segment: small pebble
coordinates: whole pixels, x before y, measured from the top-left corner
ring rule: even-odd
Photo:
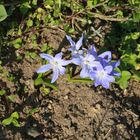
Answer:
[[[69,98],[68,97],[67,95],[65,96],[64,97],[65,100]]]
[[[52,105],[50,104],[48,104],[48,109],[52,110],[50,109],[52,109]]]
[[[33,137],[34,138],[38,137],[41,133],[39,132],[34,128],[29,128],[27,131],[27,133],[28,135]]]

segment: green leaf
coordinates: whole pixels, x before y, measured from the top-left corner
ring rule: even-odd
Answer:
[[[12,122],[14,126],[19,127],[20,127],[20,126],[19,122],[15,119],[13,119]]]
[[[96,6],[98,2],[98,0],[93,0],[93,5]]]
[[[133,76],[132,77],[138,81],[140,82],[140,72],[135,70],[132,70]]]
[[[27,24],[28,27],[31,27],[33,25],[33,21],[30,19],[28,19]]]
[[[55,90],[58,90],[58,88],[56,84],[55,83],[51,83],[51,80],[47,79],[45,79],[44,81],[43,79],[43,84],[44,84],[49,87],[50,87]]]
[[[2,89],[1,91],[0,89],[0,96],[4,95],[6,92],[6,91]]]
[[[33,108],[25,112],[27,115],[27,117],[30,116],[39,111],[39,109],[37,108]]]
[[[121,77],[117,82],[119,85],[121,89],[126,89],[128,85],[128,81],[131,77],[131,73],[128,71],[122,71],[121,76]]]
[[[44,52],[49,48],[47,44],[44,44],[41,48],[41,52]]]
[[[40,92],[45,94],[46,95],[50,93],[50,89],[49,88],[41,87],[40,88]]]
[[[68,81],[76,83],[74,82],[85,82],[88,83],[86,82],[93,83],[93,80],[92,80],[88,78],[72,78]]]
[[[41,79],[40,77],[36,79],[34,83],[36,87],[37,86],[43,84],[43,82],[42,77]]]
[[[37,4],[37,0],[33,0],[32,3],[35,7]]]
[[[93,1],[92,0],[88,0],[87,2],[87,6],[90,8],[93,8]],[[97,0],[95,0],[95,1],[96,1]]]
[[[31,3],[27,1],[26,3],[26,1],[22,3],[20,7],[20,11],[23,15],[27,13],[31,7],[30,4]]]
[[[10,101],[14,103],[15,103],[15,102],[17,95],[10,95],[8,96],[7,96]]]
[[[15,40],[11,42],[16,49],[20,48],[22,43],[22,38],[19,38],[15,39]]]
[[[31,52],[33,53],[30,53],[31,58],[34,59],[36,58],[37,54],[35,52]]]
[[[135,32],[131,34],[131,38],[134,40],[136,40],[140,37],[140,33],[139,32]]]
[[[4,5],[0,5],[0,22],[6,19],[7,17],[8,16],[5,8]]]
[[[44,84],[45,85],[55,90],[58,90],[58,86],[57,88],[56,84],[50,82],[52,81],[48,79],[37,78],[35,81],[35,84],[36,86]]]
[[[19,118],[19,116],[18,112],[15,112],[11,114],[11,116],[12,118],[17,119]]]
[[[137,64],[137,55],[132,53],[133,54],[126,54],[122,55],[121,59],[122,57],[122,62],[125,64],[127,64],[132,67],[135,68],[136,68]]]
[[[2,122],[3,125],[10,125],[12,123],[13,119],[14,118],[11,117],[4,119]]]
[[[140,21],[140,10],[137,10],[137,12],[133,14],[133,18],[136,22]]]

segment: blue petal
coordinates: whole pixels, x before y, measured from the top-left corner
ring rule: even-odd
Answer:
[[[75,49],[73,48],[68,48],[69,51],[73,51]]]
[[[63,54],[61,51],[60,53],[56,54],[55,57],[57,59],[61,59]]]
[[[100,84],[101,86],[101,81],[97,79],[96,79],[94,83],[95,87],[99,86]]]
[[[63,67],[59,67],[60,74],[63,75],[65,74],[66,69]]]
[[[112,66],[107,66],[103,69],[109,74],[112,72],[113,68]]]
[[[120,77],[122,75],[120,73],[114,70],[113,70],[110,75]]]
[[[75,47],[75,43],[70,36],[66,35],[67,40],[69,41],[71,46],[74,47]]]
[[[82,35],[76,44],[76,50],[79,50],[82,45],[83,37],[83,33]]]
[[[53,60],[53,56],[49,55],[50,54],[41,53],[40,56],[41,57],[47,60],[52,61]]]
[[[101,71],[104,70],[102,65],[101,64],[100,62],[96,67],[97,71]]]
[[[90,55],[91,54],[96,58],[97,57],[97,53],[94,45],[91,45],[90,49],[89,50]]]
[[[39,73],[43,73],[50,70],[51,69],[51,65],[49,64],[45,65],[44,65],[37,70],[36,72]]]
[[[86,66],[84,66],[81,71],[80,73],[80,77],[83,78],[89,77],[89,72]]]
[[[111,64],[113,67],[114,68],[118,67],[120,65],[120,61],[119,60],[115,62],[111,62]]]
[[[52,83],[53,83],[58,79],[59,73],[59,68],[58,70],[57,68],[53,70],[53,76],[51,82]]]
[[[93,61],[92,65],[91,63],[92,68],[95,68],[100,67],[101,64],[99,64],[101,63],[97,61]]]
[[[70,60],[61,60],[62,67],[63,66],[65,66],[73,62]]]
[[[110,86],[108,81],[104,80],[102,80],[102,83],[101,83],[104,88],[109,89],[109,85]]]
[[[90,71],[89,74],[89,76],[91,80],[95,80],[96,78],[96,74],[97,76],[96,72]]]
[[[116,79],[112,76],[108,75],[106,78],[106,81],[110,82],[114,82],[115,80]]]
[[[108,64],[108,62],[104,59],[100,57],[97,58],[97,59],[100,63],[102,66],[103,67],[107,66]]]
[[[111,52],[109,51],[107,51],[103,53],[98,56],[99,57],[103,58],[104,59],[108,62],[111,60]]]
[[[71,61],[72,63],[76,65],[80,65],[81,63],[81,59],[79,58],[73,58]]]
[[[90,46],[92,51],[97,52],[94,44],[93,44]]]

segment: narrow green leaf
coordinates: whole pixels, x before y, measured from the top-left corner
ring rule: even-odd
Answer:
[[[88,83],[86,82],[92,83],[94,82],[90,79],[88,78],[73,78],[68,81],[76,83],[74,82],[85,82]]]
[[[36,87],[37,86],[43,84],[43,81],[41,77],[40,77],[36,79],[34,83]]]
[[[43,83],[49,87],[50,87],[55,90],[58,90],[58,88],[56,84],[55,83],[51,83],[51,80],[47,79],[43,80],[44,82]]]
[[[35,80],[35,84],[36,86],[44,84],[45,85],[55,90],[58,90],[58,88],[56,84],[55,83],[51,83],[51,80],[47,79],[38,78]]]

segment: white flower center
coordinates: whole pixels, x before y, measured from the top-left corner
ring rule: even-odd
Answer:
[[[52,68],[58,67],[58,62],[57,61],[53,61],[49,64],[51,64]]]
[[[83,51],[81,50],[74,50],[73,53],[75,54],[79,54],[79,55],[83,54]]]
[[[92,66],[94,61],[94,60],[93,56],[89,55],[89,56],[84,58],[83,62],[85,65]]]
[[[106,76],[106,72],[104,71],[101,71],[97,72],[97,77],[100,79],[104,79]]]
[[[89,65],[90,65],[90,61],[86,59],[84,62],[84,64]]]
[[[78,51],[76,50],[74,50],[74,54],[78,54]]]

